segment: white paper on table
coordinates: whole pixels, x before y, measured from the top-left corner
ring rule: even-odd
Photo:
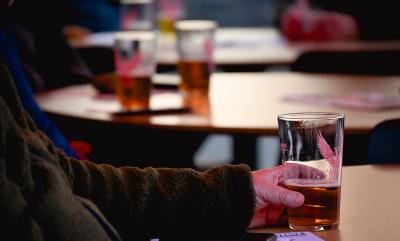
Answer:
[[[277,234],[277,241],[325,241],[322,239],[310,232],[287,232],[285,233],[275,233],[276,236]]]
[[[322,239],[310,232],[287,232],[285,233],[275,233],[275,234],[277,237],[276,241],[325,241]],[[159,239],[152,239],[149,241],[159,241]]]
[[[292,94],[284,96],[283,99],[285,101],[292,101],[313,104],[317,105],[336,106],[340,107],[349,108],[368,110],[376,110],[387,109],[400,108],[400,96],[387,96],[381,93],[369,92],[356,92],[346,95],[335,95],[301,94]]]

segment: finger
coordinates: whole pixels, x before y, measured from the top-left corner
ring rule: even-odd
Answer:
[[[270,202],[276,205],[283,205],[289,207],[297,207],[301,206],[304,202],[304,197],[301,193],[289,190],[279,186],[270,186],[270,188],[264,190],[267,190],[262,194],[264,194],[262,198],[263,198],[265,202]]]
[[[282,182],[287,179],[294,178],[305,178],[322,179],[326,177],[326,174],[322,171],[316,168],[301,164],[293,163],[286,163],[283,165],[281,165],[282,169],[281,180]]]
[[[282,205],[289,207],[297,207],[301,206],[304,202],[304,195],[298,192],[292,191],[278,186],[277,189],[279,190],[278,193],[279,200]]]

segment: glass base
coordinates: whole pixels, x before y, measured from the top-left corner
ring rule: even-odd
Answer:
[[[320,225],[308,226],[301,226],[297,225],[289,224],[290,229],[297,231],[324,231],[333,229],[337,228],[339,224],[337,223],[335,224]]]

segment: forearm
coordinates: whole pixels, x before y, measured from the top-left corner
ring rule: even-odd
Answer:
[[[203,234],[213,234],[231,232],[243,232],[250,222],[254,206],[254,197],[249,169],[245,166],[228,166],[212,169],[206,172],[199,172],[189,169],[161,169],[149,168],[141,169],[132,167],[116,168],[109,165],[98,165],[88,162],[80,162],[73,160],[71,165],[74,174],[73,183],[73,189],[76,194],[89,199],[95,203],[117,229],[123,237],[136,237],[140,235],[181,234],[183,229],[186,233],[196,233],[200,229]]]

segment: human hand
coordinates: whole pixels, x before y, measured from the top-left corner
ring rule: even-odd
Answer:
[[[289,190],[280,186],[288,179],[309,177],[312,178],[324,178],[324,173],[317,169],[303,165],[292,163],[288,163],[271,169],[265,169],[252,172],[252,176],[255,193],[255,211],[251,222],[249,228],[279,224],[283,224],[287,219],[285,212],[285,207],[300,207],[304,202],[304,198],[303,194]]]

